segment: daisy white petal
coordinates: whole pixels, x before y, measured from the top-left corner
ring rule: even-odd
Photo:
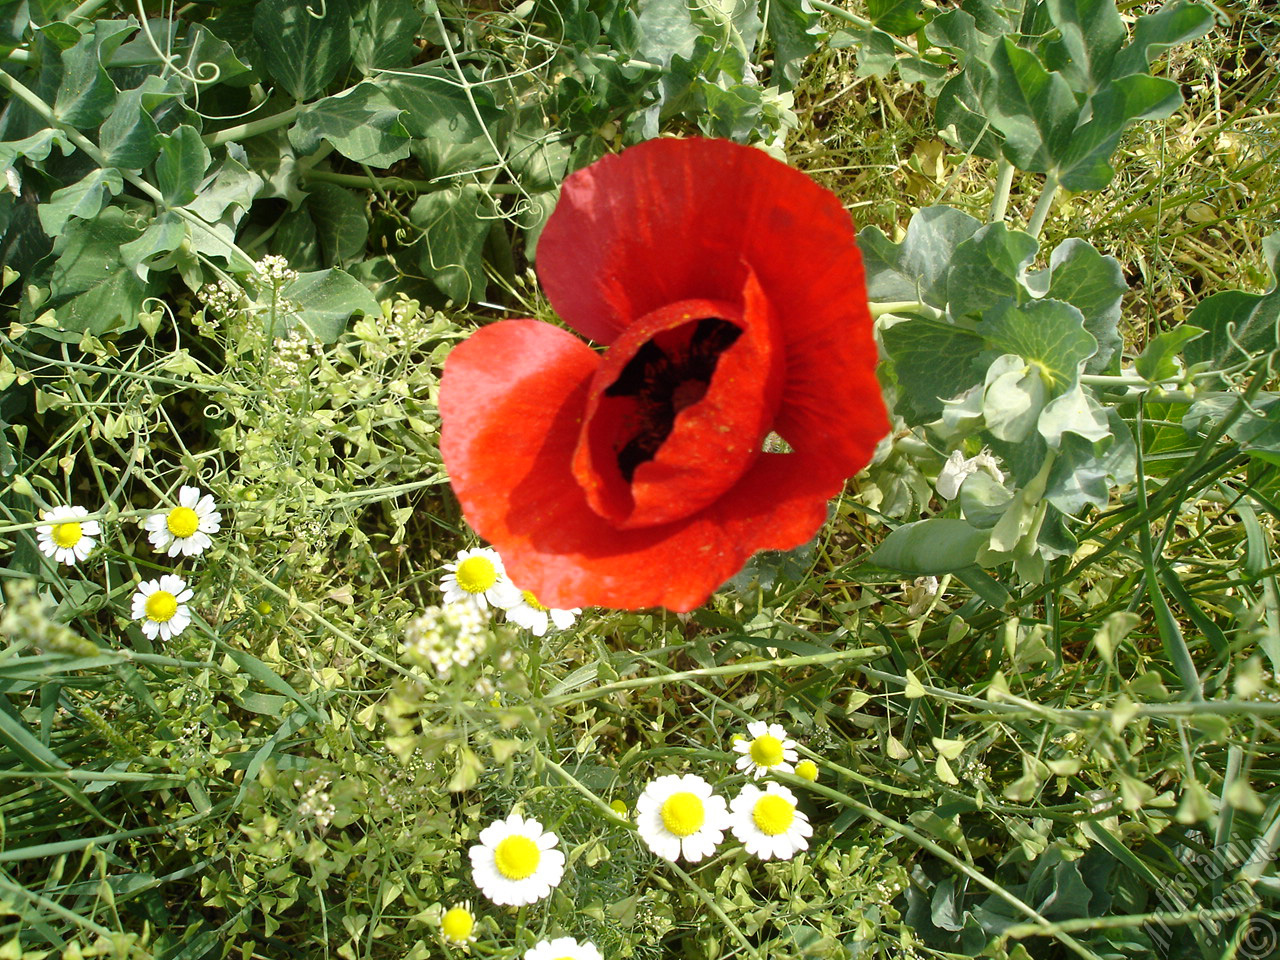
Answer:
[[[728,825],[728,813],[725,799],[713,794],[711,785],[699,776],[689,774],[662,776],[648,784],[637,801],[635,823],[640,837],[654,854],[673,862],[681,858],[689,862],[697,862],[712,853],[722,840]]]
[[[753,784],[746,784],[730,804],[730,828],[747,852],[761,859],[789,859],[808,846],[808,839],[812,834],[812,827],[804,813],[798,809],[795,796],[783,785],[769,781],[763,790]]]
[[[182,486],[179,492],[179,505],[169,510],[149,516],[144,525],[153,548],[172,557],[180,555],[189,557],[200,555],[213,543],[210,534],[217,533],[221,527],[221,514],[216,510],[212,495],[201,495],[199,488],[192,486]]]
[[[507,577],[500,556],[491,548],[478,548],[461,550],[455,562],[445,565],[446,575],[440,580],[446,604],[465,602],[475,603],[483,608],[491,606],[507,610],[519,605],[524,601],[521,592]]]
[[[523,906],[545,898],[562,880],[565,862],[564,853],[555,847],[558,841],[554,833],[544,831],[537,820],[512,813],[505,820],[496,821],[479,834],[480,843],[471,847],[468,852],[475,885],[493,902],[500,905]]]
[[[736,761],[736,769],[749,773],[757,779],[773,771],[792,773],[794,769],[793,764],[798,758],[795,741],[789,738],[785,729],[779,724],[767,724],[763,721],[755,721],[748,724],[749,737],[736,739],[733,744],[733,750],[744,755]]]
[[[561,937],[551,940],[542,940],[523,954],[523,960],[603,960],[602,954],[594,944],[588,941],[580,942],[571,937]]]
[[[82,506],[60,506],[41,512],[41,519],[47,522],[36,527],[37,544],[42,553],[60,563],[72,565],[87,558],[101,532],[99,521],[85,519],[89,512]]]
[[[528,630],[536,637],[544,636],[552,624],[560,631],[571,627],[582,609],[576,608],[565,610],[549,608],[542,604],[531,591],[521,590],[521,603],[506,609],[507,619]]]
[[[191,622],[191,616],[186,604],[194,595],[181,577],[169,574],[158,579],[141,582],[132,597],[131,612],[133,618],[142,622],[141,630],[146,638],[167,640],[182,633]]]

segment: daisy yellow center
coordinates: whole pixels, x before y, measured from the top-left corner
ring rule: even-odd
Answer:
[[[675,836],[684,837],[694,834],[702,827],[705,821],[705,810],[701,798],[690,792],[677,792],[667,798],[661,808],[661,818],[666,829]]]
[[[459,563],[455,572],[455,578],[459,587],[468,593],[479,594],[493,587],[497,580],[497,569],[491,560],[482,556],[472,556]]]
[[[545,612],[549,609],[539,601],[531,591],[525,590],[521,593],[526,604],[538,611]]]
[[[753,808],[752,817],[755,824],[765,835],[774,836],[785,833],[790,827],[795,817],[795,807],[783,797],[773,794],[766,794],[758,799]]]
[[[71,548],[82,538],[82,528],[80,522],[70,521],[54,525],[52,532],[52,540],[59,548]]]
[[[446,912],[441,921],[441,931],[446,938],[455,942],[462,942],[469,939],[474,928],[474,918],[469,911],[461,907],[454,907]]]
[[[148,619],[155,622],[167,622],[175,616],[178,608],[177,598],[172,593],[162,590],[157,590],[146,599],[145,612]]]
[[[541,854],[535,842],[524,836],[512,835],[502,840],[495,849],[495,867],[505,879],[517,881],[526,879],[535,873],[539,865]]]
[[[199,517],[193,509],[184,506],[180,506],[170,511],[167,517],[167,527],[169,531],[175,538],[184,539],[191,537],[199,528]]]
[[[780,739],[769,734],[765,734],[754,739],[751,745],[750,754],[753,761],[760,766],[771,767],[783,762],[783,745]]]

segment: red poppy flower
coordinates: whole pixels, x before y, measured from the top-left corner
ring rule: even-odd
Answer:
[[[500,552],[512,580],[549,606],[694,609],[760,549],[791,549],[812,537],[825,520],[827,502],[868,459],[889,426],[875,372],[876,351],[853,224],[836,197],[805,176],[757,150],[720,140],[651,140],[571,174],[539,241],[537,267],[545,292],[566,323],[607,349],[601,354],[561,327],[531,320],[500,321],[479,330],[449,355],[440,388],[441,451],[467,521]],[[792,452],[764,452],[761,447],[771,430],[784,439]]]

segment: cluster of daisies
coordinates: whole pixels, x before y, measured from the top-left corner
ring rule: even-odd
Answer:
[[[563,631],[572,625],[581,609],[552,609],[542,604],[532,592],[517,587],[508,577],[499,554],[491,548],[462,549],[455,561],[444,566],[446,573],[441,582],[445,604],[470,604],[484,611],[492,608],[502,610],[508,620],[528,630],[535,636],[543,637],[551,626]]]
[[[410,659],[434,668],[441,678],[447,678],[454,667],[465,667],[485,651],[490,641],[489,620],[492,611],[501,610],[508,621],[528,630],[536,637],[542,637],[551,629],[563,630],[572,626],[580,609],[552,609],[541,603],[531,591],[519,589],[507,576],[500,556],[490,548],[463,549],[453,563],[446,564],[441,584],[445,605],[429,607],[406,625],[404,651]]]
[[[154,550],[171,558],[199,556],[212,545],[211,535],[221,530],[221,516],[210,494],[202,494],[196,486],[181,486],[177,506],[151,514],[143,524]],[[192,620],[188,605],[194,594],[185,580],[176,574],[165,574],[157,579],[140,582],[132,596],[131,617],[141,622],[143,634],[150,639],[167,640],[182,633]],[[102,534],[101,524],[84,507],[69,505],[41,511],[41,524],[35,528],[39,550],[56,562],[72,566],[87,559]]]
[[[794,795],[785,785],[770,781],[762,788],[749,781],[731,801],[715,794],[712,785],[700,775],[661,775],[646,785],[636,803],[634,821],[638,835],[652,853],[668,861],[698,862],[711,855],[730,832],[749,854],[763,860],[787,860],[806,848],[813,828]],[[494,904],[525,907],[548,897],[564,877],[565,857],[555,833],[545,830],[538,820],[514,812],[484,828],[468,852],[474,885]],[[739,755],[736,768],[757,780],[775,772],[793,773],[811,781],[817,779],[817,767],[811,760],[798,760],[797,746],[780,724],[757,721],[748,724],[746,737],[735,737],[733,748]],[[539,942],[524,954],[524,960],[603,960],[596,945],[563,937]],[[475,941],[476,920],[469,901],[446,910],[439,921],[444,941],[462,948]],[[625,805],[616,802],[614,807],[625,815]]]

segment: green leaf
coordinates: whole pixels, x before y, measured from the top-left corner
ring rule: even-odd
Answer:
[[[912,34],[926,22],[920,15],[922,7],[921,0],[868,0],[867,5],[868,17],[876,27],[891,34],[902,36]]]
[[[1070,88],[1061,75],[1048,72],[1033,52],[1018,47],[1010,37],[1002,37],[994,44],[990,58],[992,82],[983,94],[990,122],[1004,135],[1003,153],[1018,169],[1028,172],[1047,172],[1055,168],[1057,159],[1068,147],[1077,121],[1078,105]]]
[[[1095,373],[1104,370],[1123,345],[1119,329],[1122,296],[1128,289],[1120,263],[1116,258],[1101,254],[1087,242],[1078,238],[1067,238],[1052,251],[1047,269],[1036,272],[1026,279],[1027,286],[1038,296],[1069,303],[1080,311],[1084,318],[1084,327],[1098,343],[1098,349],[1086,366],[1086,372]]]
[[[982,401],[982,414],[988,433],[998,440],[1019,444],[1030,435],[1038,421],[1048,399],[1046,380],[1039,367],[1016,354],[1004,354],[997,358],[986,371]]]
[[[189,228],[188,223],[172,211],[165,211],[148,225],[143,234],[135,240],[125,244],[120,249],[121,261],[143,280],[147,280],[151,269],[162,269],[172,264],[167,255],[179,249],[188,236]]]
[[[858,244],[863,256],[869,299],[884,302],[921,300],[936,307],[945,307],[947,294],[946,277],[956,248],[979,229],[981,221],[946,205],[923,208],[911,217],[904,240],[895,245],[876,227],[867,227],[858,233]]]
[[[425,232],[420,259],[421,270],[455,303],[462,304],[481,297],[486,285],[482,253],[492,214],[491,204],[484,192],[474,185],[456,185],[445,190],[427,194],[416,200],[409,212],[409,219]]]
[[[1243,363],[1249,356],[1275,351],[1280,345],[1277,335],[1277,326],[1280,322],[1280,285],[1276,282],[1280,274],[1280,230],[1263,239],[1263,250],[1272,277],[1267,293],[1259,295],[1234,290],[1212,295],[1199,303],[1188,317],[1188,322],[1208,331],[1206,336],[1187,344],[1184,354],[1188,362],[1194,364],[1205,363],[1217,370]]]
[[[327,140],[341,154],[351,160],[377,168],[385,168],[409,156],[409,134],[401,121],[402,109],[394,103],[373,82],[365,81],[340,94],[322,99],[304,109],[288,132],[290,141],[299,154],[309,154],[318,148],[321,139]]]
[[[140,280],[121,258],[121,248],[139,237],[142,232],[120,207],[108,206],[94,220],[70,220],[59,238],[58,255],[51,277],[51,298],[59,324],[65,330],[90,333],[97,336],[110,332],[123,332],[135,328],[145,300],[156,293],[156,286]]]
[[[702,36],[702,32],[694,23],[690,7],[686,0],[638,0],[638,22],[641,40],[637,53],[640,58],[659,65],[666,69],[670,67],[673,58],[679,56],[687,59],[692,56],[697,39]]]
[[[202,141],[199,132],[193,127],[185,124],[179,126],[170,134],[159,139],[160,151],[155,163],[156,183],[167,204],[174,206],[186,205],[196,198],[197,191],[211,160],[209,151]]]
[[[1074,90],[1087,96],[1091,95],[1110,79],[1113,62],[1127,37],[1126,29],[1113,0],[1045,0],[1049,15],[1058,31],[1058,37],[1045,45],[1044,54],[1048,69],[1060,72]]]
[[[1083,316],[1077,308],[1062,301],[1046,299],[1030,302],[1020,306],[1008,301],[997,305],[988,312],[977,329],[992,349],[1001,353],[1016,354],[1037,365],[1056,393],[1076,382],[1081,364],[1097,351],[1097,340],[1083,328]]]
[[[282,296],[298,306],[289,319],[288,327],[301,326],[323,343],[334,343],[345,329],[350,318],[356,314],[379,316],[382,308],[368,290],[352,277],[339,269],[327,269],[319,271],[303,273],[283,288]],[[273,336],[281,336],[286,331],[273,331]]]
[[[326,265],[339,265],[358,257],[364,252],[369,230],[365,197],[336,185],[317,182],[312,184],[306,206],[316,226],[317,238],[321,246],[323,260]]]
[[[401,122],[412,138],[411,151],[420,161],[430,176],[440,176],[481,167],[497,162],[489,131],[497,131],[508,116],[498,108],[488,87],[474,86],[470,92],[475,101],[474,109],[465,90],[459,88],[456,78],[430,70],[412,73],[401,71],[380,79],[379,84],[392,102],[402,110]]]
[[[943,411],[943,400],[957,396],[981,381],[981,370],[976,361],[985,348],[982,339],[971,330],[939,321],[911,319],[886,326],[881,333],[885,349],[892,363],[898,389],[895,410],[911,425],[919,425],[937,418]]]
[[[1002,299],[1018,297],[1019,279],[1038,250],[1038,242],[1027,233],[1009,230],[1002,222],[982,227],[955,248],[946,280],[948,312],[953,316],[978,315]]]
[[[1147,72],[1152,58],[1171,47],[1197,38],[1207,33],[1213,25],[1214,16],[1208,7],[1179,0],[1152,14],[1141,16],[1135,24],[1132,42],[1116,56],[1112,66],[1113,78]]]
[[[103,153],[106,164],[128,170],[139,170],[147,166],[157,157],[159,150],[159,130],[143,102],[144,88],[138,87],[121,94],[117,100],[111,114],[102,125],[99,134],[99,146]]]
[[[422,12],[411,0],[365,0],[352,19],[352,61],[357,70],[367,76],[381,70],[404,66],[411,61],[414,51],[414,40],[422,27],[424,19]]]
[[[1109,502],[1112,485],[1132,482],[1136,475],[1136,447],[1128,426],[1115,408],[1104,408],[1110,438],[1095,442],[1074,433],[1062,434],[1057,458],[1051,470],[1045,494],[1050,503],[1065,514],[1076,515],[1088,505],[1102,510]]]
[[[54,191],[47,202],[37,207],[42,228],[51,236],[58,236],[69,218],[92,219],[123,189],[123,180],[119,171],[113,168],[95,169],[78,182]]]
[[[53,105],[53,115],[63,123],[84,130],[96,128],[109,115],[116,97],[116,90],[103,65],[139,23],[131,16],[125,20],[101,20],[94,23],[91,32],[84,34],[72,48],[63,50],[61,56],[62,73]]]
[[[868,559],[873,564],[910,576],[942,575],[975,565],[978,552],[988,541],[988,532],[974,528],[964,520],[936,517],[901,525],[889,534]]]
[[[350,60],[352,27],[350,10],[346,0],[260,0],[254,12],[253,35],[262,50],[264,67],[280,86],[297,101],[309,100],[319,95]]]
[[[774,68],[771,76],[782,90],[790,90],[800,79],[803,61],[821,47],[822,26],[819,14],[800,0],[770,0],[766,7],[766,31],[774,46]]]
[[[950,79],[942,86],[935,103],[935,126],[945,140],[960,149],[986,159],[997,159],[1003,142],[1003,134],[989,121],[985,104],[988,89],[993,82],[988,69],[984,63],[971,63],[960,73]]]
[[[830,45],[833,49],[855,48],[856,52],[857,64],[854,75],[859,78],[872,77],[884,77],[891,73],[897,62],[897,51],[891,36],[885,32],[871,27],[864,30],[846,29],[838,31],[833,35]]]
[[[1065,433],[1075,434],[1095,443],[1109,436],[1110,432],[1106,411],[1098,402],[1088,395],[1080,384],[1076,384],[1048,403],[1044,408],[1037,422],[1037,428],[1052,450],[1059,449]]]
[[[1186,344],[1204,335],[1206,331],[1189,323],[1183,323],[1173,329],[1162,332],[1148,342],[1142,353],[1135,361],[1136,372],[1145,379],[1155,384],[1175,379],[1179,374],[1175,359]]]
[[[1108,83],[1090,101],[1091,119],[1073,132],[1070,142],[1059,152],[1054,153],[1060,184],[1071,191],[1100,190],[1110,182],[1115,172],[1109,161],[1117,146],[1125,126],[1131,121],[1142,119],[1157,119],[1169,116],[1183,103],[1178,85],[1171,80],[1135,74]]]

